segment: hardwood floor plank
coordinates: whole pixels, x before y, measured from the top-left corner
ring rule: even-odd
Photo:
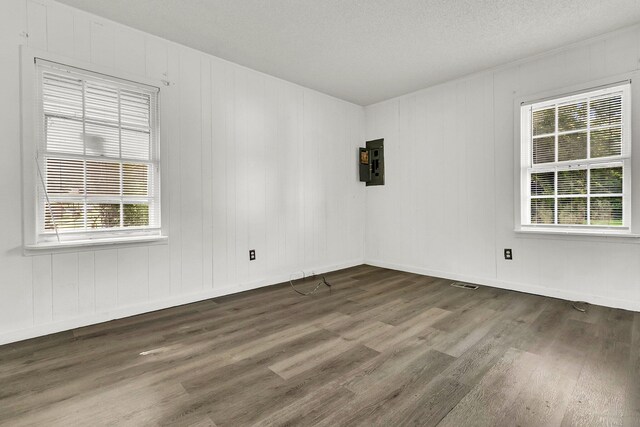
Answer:
[[[345,352],[354,346],[352,343],[341,338],[336,338],[320,345],[316,345],[312,348],[294,355],[271,365],[268,368],[286,380],[316,367],[322,363]]]
[[[438,376],[403,402],[399,402],[397,407],[387,413],[381,415],[378,425],[399,425],[432,426],[438,425],[442,420],[469,392],[471,388],[467,385],[445,376]]]
[[[521,390],[510,409],[506,410],[497,425],[516,425],[524,427],[551,426],[560,425],[577,381],[577,379],[566,375],[556,367],[549,367],[543,361],[534,371],[530,378],[528,385]]]
[[[355,369],[361,364],[379,353],[359,345],[321,364],[316,369],[304,372],[286,381],[268,369],[252,369],[249,373],[241,374],[231,383],[225,381],[225,386],[216,388],[203,394],[198,393],[191,393],[193,400],[182,410],[178,409],[177,413],[197,411],[212,418],[217,425],[246,425],[256,421],[269,414],[276,411],[327,383]]]
[[[438,331],[431,327],[435,323],[451,313],[438,308],[431,308],[419,315],[407,320],[393,329],[386,332],[381,335],[366,342],[367,346],[378,351],[383,351],[397,345],[399,345],[403,342],[414,338],[423,339],[438,334]]]
[[[382,382],[371,378],[366,392],[357,394],[342,407],[318,423],[319,426],[350,425],[373,425],[379,422],[382,417],[392,417],[399,404],[415,395],[453,361],[452,357],[423,346],[422,351],[418,356],[404,361],[403,368],[395,375],[387,375]],[[384,372],[384,364],[379,369]],[[385,425],[394,425],[393,421]]]
[[[453,329],[448,331],[442,331],[439,333],[431,335],[427,341],[429,345],[436,349],[456,357],[460,356],[476,343],[486,336],[493,327],[500,319],[496,312],[488,309],[478,308],[478,309],[468,313],[472,314],[468,316],[464,314],[447,321],[446,317],[432,326],[435,328],[442,327],[442,322],[448,322],[455,325]]]
[[[367,395],[369,391],[375,388],[383,388],[396,381],[400,378],[404,378],[411,374],[411,371],[407,370],[410,365],[422,363],[424,359],[434,355],[450,363],[454,359],[443,356],[438,352],[433,352],[433,350],[419,341],[412,341],[406,345],[395,347],[388,350],[377,356],[359,370],[352,372],[348,378],[341,382],[341,386],[346,388],[357,395]]]
[[[504,414],[511,406],[522,389],[529,384],[534,368],[539,362],[540,356],[514,349],[509,349],[499,361],[487,373],[469,393],[441,421],[440,426],[461,426],[472,420],[475,425],[497,425]]]
[[[562,423],[564,425],[623,425],[625,413],[625,397],[627,390],[630,356],[630,347],[628,343],[602,339],[590,353],[579,377]]]
[[[262,337],[246,343],[231,350],[233,359],[236,360],[240,360],[245,359],[260,353],[268,349],[282,345],[307,335],[318,330],[318,328],[312,325],[303,324],[285,329],[273,334]]]
[[[349,401],[353,398],[353,393],[344,388],[338,388],[331,385],[319,388],[309,393],[297,400],[259,420],[253,424],[256,427],[279,426],[316,425],[344,407],[345,403]]]

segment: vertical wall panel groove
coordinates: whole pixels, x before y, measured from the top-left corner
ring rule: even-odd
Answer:
[[[202,187],[201,200],[202,198],[202,227],[201,231],[202,249],[202,278],[203,286],[211,289],[213,280],[213,270],[212,247],[211,242],[213,238],[212,230],[213,226],[212,221],[212,190],[213,184],[212,179],[212,131],[211,88],[212,84],[211,63],[208,59],[201,59],[201,119],[202,123],[201,130],[202,147],[200,160]]]

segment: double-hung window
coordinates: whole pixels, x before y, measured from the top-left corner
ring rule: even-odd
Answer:
[[[600,231],[627,232],[630,226],[630,185],[631,149],[630,126],[630,83],[619,85],[522,105],[521,110],[521,223],[524,228],[561,231]]]
[[[36,184],[37,188],[36,215],[36,242],[43,243],[160,234],[159,154],[157,112],[158,88],[151,87],[38,59],[36,63],[36,113],[37,125]]]

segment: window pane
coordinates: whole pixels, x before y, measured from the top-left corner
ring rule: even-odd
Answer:
[[[545,109],[534,111],[532,113],[532,119],[533,135],[539,135],[553,133],[555,130],[555,107],[551,107]]]
[[[86,154],[94,156],[111,157],[118,158],[120,156],[119,132],[118,127],[101,125],[90,123],[86,123],[85,128],[85,136]]]
[[[558,224],[587,224],[587,200],[584,196],[579,198],[558,198]]]
[[[586,129],[587,127],[587,102],[585,100],[579,102],[561,106],[558,107],[558,132]]]
[[[591,225],[620,226],[623,224],[622,197],[595,197],[591,199],[590,205]]]
[[[55,74],[43,73],[42,84],[43,107],[45,115],[51,115],[64,116],[81,119],[83,115],[83,88],[81,80]]]
[[[585,159],[587,156],[587,132],[579,132],[577,133],[567,134],[558,136],[558,161],[564,161],[581,159]]]
[[[99,162],[87,161],[86,165],[87,183],[87,195],[103,195],[120,196],[120,165],[116,163]]]
[[[533,140],[533,163],[538,164],[554,162],[555,160],[555,139],[554,135],[549,137],[535,138]]]
[[[121,119],[123,126],[134,127],[148,129],[150,125],[150,96],[147,94],[134,92],[126,90],[121,90]]]
[[[50,206],[45,203],[45,215],[44,226],[45,230],[54,230],[54,225],[59,229],[66,229],[83,228],[84,224],[84,211],[82,203],[64,203],[52,202]]]
[[[622,117],[622,94],[615,94],[615,95],[591,100],[590,109],[591,127],[611,125],[620,124]]]
[[[122,157],[132,159],[149,160],[150,154],[150,136],[149,132],[137,131],[122,129]]]
[[[622,146],[621,130],[620,126],[615,128],[610,128],[591,131],[591,157],[594,158],[618,155],[621,155],[621,144]]]
[[[562,195],[579,194],[586,194],[587,190],[587,170],[574,170],[558,171],[558,194]]]
[[[54,151],[62,153],[66,153],[83,154],[84,150],[83,143],[83,129],[82,122],[78,121],[54,117],[45,117],[46,129],[46,149],[49,151]]]
[[[87,204],[87,228],[111,228],[120,226],[120,205],[113,203],[96,203],[96,204]]]
[[[554,198],[546,198],[542,199],[531,199],[531,224],[553,224],[554,222],[555,211],[554,206]]]
[[[123,206],[124,226],[126,227],[137,226],[135,227],[145,226],[149,226],[149,206],[145,204],[124,204]]]
[[[119,120],[118,107],[118,92],[116,88],[87,83],[85,95],[85,115],[88,120],[105,121],[117,124]]]
[[[62,195],[60,194],[80,196],[84,194],[84,166],[82,160],[73,160],[49,158],[46,162],[46,177],[47,191],[49,194]]]
[[[622,193],[623,187],[623,167],[615,167],[613,168],[603,168],[591,169],[590,174],[590,192],[593,194],[605,194]]]
[[[546,172],[542,173],[531,173],[531,195],[534,196],[547,195],[551,195],[555,194],[554,172]]]
[[[148,196],[148,172],[149,168],[148,165],[132,164],[123,164],[123,195],[137,195]]]

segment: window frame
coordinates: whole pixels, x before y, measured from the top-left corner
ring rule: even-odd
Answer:
[[[164,233],[162,219],[163,203],[161,183],[161,141],[160,128],[161,82],[141,76],[116,71],[110,68],[98,66],[25,46],[20,46],[21,87],[23,188],[23,249],[26,254],[43,250],[56,252],[57,248],[126,245],[162,243],[168,239]],[[36,60],[57,64],[62,68],[69,68],[88,76],[93,76],[120,84],[150,88],[157,91],[152,132],[154,136],[150,144],[150,157],[147,163],[154,169],[153,176],[154,194],[149,194],[148,199],[155,198],[157,221],[154,227],[139,227],[92,230],[67,230],[60,234],[60,242],[55,232],[44,231],[43,226],[44,220],[39,201],[42,183],[38,168],[44,173],[40,156],[43,152],[41,131],[43,112],[40,93],[41,89],[41,81]],[[102,158],[103,161],[124,162],[121,158]]]
[[[516,166],[515,231],[525,233],[637,237],[632,232],[632,225],[638,209],[633,209],[632,190],[632,169],[635,162],[632,156],[632,129],[635,125],[632,120],[631,112],[637,96],[633,95],[632,73],[599,81],[521,98],[514,100],[516,155]],[[533,140],[531,110],[550,106],[567,104],[580,99],[601,96],[622,90],[622,129],[621,154],[607,157],[545,163],[534,165],[532,145]],[[531,193],[530,174],[535,173],[581,169],[593,169],[608,166],[623,166],[623,224],[618,226],[608,225],[564,224],[531,224]],[[556,199],[566,196],[558,194],[556,181],[555,194],[547,197]],[[556,136],[566,132],[558,132],[557,123],[558,118],[556,113],[556,124],[552,135]],[[589,200],[592,195],[587,186],[587,193],[583,196]],[[557,204],[554,215],[558,215]],[[558,148],[556,139],[556,158]],[[557,173],[553,177],[557,181]],[[587,209],[591,208],[587,201]]]

